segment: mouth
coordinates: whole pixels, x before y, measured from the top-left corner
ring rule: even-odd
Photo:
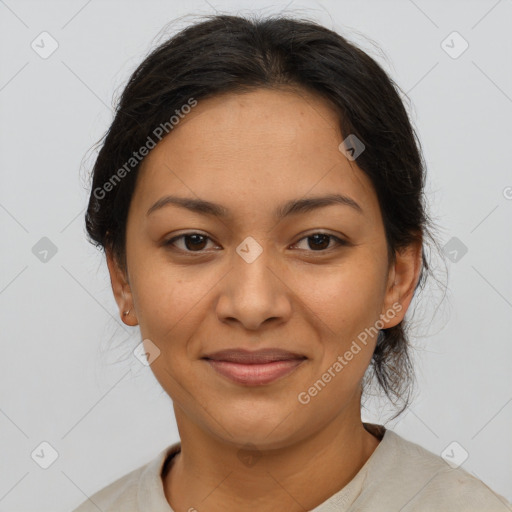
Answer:
[[[249,386],[259,386],[271,383],[288,375],[308,359],[304,355],[278,349],[264,349],[256,351],[250,351],[242,349],[229,349],[206,355],[202,359],[206,361],[218,374],[238,384]]]

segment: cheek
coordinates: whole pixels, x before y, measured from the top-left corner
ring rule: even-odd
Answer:
[[[381,282],[384,278],[382,274],[383,269],[378,267],[371,258],[366,258],[361,254],[355,255],[334,267],[311,271],[304,271],[294,288],[301,301],[322,321],[322,329],[330,330],[332,335],[341,339],[356,335],[365,328],[375,323],[379,316],[383,301]]]
[[[201,339],[197,334],[211,313],[212,303],[211,294],[215,292],[222,274],[211,267],[196,265],[188,267],[181,267],[164,260],[160,257],[151,257],[139,259],[145,263],[137,268],[132,280],[138,320],[142,339],[149,339],[158,347],[159,355],[151,365],[151,369],[157,379],[168,394],[178,401],[191,399],[189,394],[181,395],[185,389],[193,393],[199,392],[200,380],[193,378],[190,365],[200,350],[199,344]]]
[[[381,283],[385,269],[370,255],[366,255],[361,251],[327,272],[325,268],[320,272],[309,273],[303,272],[297,292],[298,297],[308,306],[310,321],[316,323],[321,347],[318,347],[319,358],[313,369],[314,376],[308,386],[315,385],[318,379],[322,380],[311,392],[320,394],[315,402],[327,405],[333,400],[341,404],[340,397],[347,397],[354,392],[370,363],[379,330],[376,324],[380,314],[383,300]]]
[[[161,342],[166,341],[166,336],[177,339],[175,332],[181,330],[200,308],[207,292],[213,288],[218,279],[214,273],[199,265],[193,265],[189,267],[177,265],[171,262],[164,249],[138,247],[133,249],[132,265],[130,269],[132,290],[142,336],[149,338],[153,337]]]
[[[190,378],[189,356],[195,349],[194,333],[204,317],[207,300],[204,289],[211,289],[217,280],[213,279],[211,285],[207,276],[197,276],[193,279],[187,278],[187,271],[167,263],[146,260],[147,264],[140,267],[133,278],[133,290],[137,311],[137,316],[142,339],[149,339],[158,347],[159,355],[151,364],[151,370],[162,387],[168,394],[179,402],[190,400],[189,392],[196,393],[196,382]]]

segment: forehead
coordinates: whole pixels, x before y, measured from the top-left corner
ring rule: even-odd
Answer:
[[[281,203],[286,199],[331,193],[339,193],[350,196],[359,203],[370,218],[377,214],[378,205],[371,183],[365,174],[338,149],[343,139],[337,113],[326,101],[305,91],[259,89],[245,94],[225,94],[200,101],[147,156],[142,163],[134,199],[135,207],[148,208],[164,194],[181,195],[211,200],[223,204],[229,209],[240,213]]]

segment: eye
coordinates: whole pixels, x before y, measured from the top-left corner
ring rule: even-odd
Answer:
[[[211,238],[203,234],[195,232],[188,232],[172,238],[164,242],[164,246],[169,246],[188,253],[200,253],[204,251],[208,241],[211,241]],[[332,234],[317,232],[304,237],[291,247],[294,247],[304,240],[307,241],[308,248],[302,250],[313,252],[324,252],[332,249],[338,246],[347,246],[348,242]],[[335,242],[334,247],[330,246],[333,239]],[[176,242],[182,242],[181,247]]]
[[[301,241],[306,240],[308,248],[313,252],[321,252],[332,249],[337,246],[343,246],[348,245],[348,242],[338,237],[331,234],[318,232],[319,233],[313,233],[301,239],[295,246]],[[331,240],[335,240],[335,247],[329,247]]]
[[[211,240],[209,237],[203,234],[194,232],[185,233],[167,240],[163,245],[168,246],[176,247],[181,250],[185,252],[202,252],[205,247],[206,241]],[[177,247],[176,241],[184,242],[184,247]]]

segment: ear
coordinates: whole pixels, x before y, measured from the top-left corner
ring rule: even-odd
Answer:
[[[387,329],[400,323],[403,319],[408,309],[413,297],[415,288],[418,282],[422,261],[422,240],[421,238],[405,248],[395,252],[396,260],[389,270],[385,298],[380,317],[384,325],[383,329]]]
[[[133,298],[126,273],[121,269],[111,250],[107,249],[106,252],[106,257],[113,293],[116,301],[119,308],[121,320],[127,325],[131,326],[135,326],[138,324],[134,308]],[[129,311],[128,315],[123,314],[125,311]]]

